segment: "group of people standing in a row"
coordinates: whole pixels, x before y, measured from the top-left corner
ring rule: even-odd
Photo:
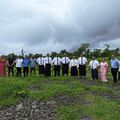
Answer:
[[[29,72],[29,67],[30,69],[30,74],[34,73],[32,72],[36,73],[36,67],[38,64],[39,68],[39,74],[41,74],[45,76],[51,76],[51,69],[53,65],[54,71],[54,76],[60,76],[60,71],[62,66],[62,74],[64,77],[65,73],[68,77],[69,73],[69,68],[71,76],[77,76],[77,75],[81,76],[82,79],[85,79],[86,75],[87,62],[88,62],[86,57],[82,54],[80,56],[77,60],[74,55],[71,61],[69,57],[67,57],[67,54],[64,54],[64,57],[60,58],[61,57],[57,56],[52,59],[49,55],[49,54],[45,57],[44,58],[41,54],[38,59],[33,57],[29,58],[26,56],[23,58],[19,56],[17,59],[10,57],[7,60],[8,71],[8,75],[9,77],[11,72],[14,77],[14,65],[16,68],[16,74],[17,78],[19,75],[21,78],[22,74],[22,67],[23,69],[23,73],[24,77],[28,76]],[[107,82],[106,75],[106,74],[108,70],[108,64],[105,59],[104,57],[100,63],[99,64],[98,59],[97,61],[95,57],[92,57],[92,59],[89,64],[92,79],[94,80],[98,79],[99,75],[98,74],[100,69],[100,77],[103,82]],[[119,60],[116,59],[114,55],[113,56],[112,54],[110,63],[111,65],[111,71],[113,78],[115,84],[117,81],[117,72],[118,74],[118,78],[120,81],[120,64]]]

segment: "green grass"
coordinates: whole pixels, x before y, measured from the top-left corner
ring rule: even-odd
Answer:
[[[120,114],[119,116],[120,108],[120,101],[111,101],[104,99],[103,98],[98,96],[97,96],[90,95],[86,96],[86,99],[90,101],[91,101],[91,105],[89,106],[84,107],[83,109],[84,113],[88,115],[89,116],[93,116],[91,117],[95,120],[120,120]]]
[[[90,75],[88,75],[87,80],[85,83],[80,81],[80,77],[72,77],[68,76],[62,77],[46,77],[35,75],[37,76],[31,76],[27,78],[14,78],[12,77],[8,78],[8,77],[4,78],[0,78],[0,107],[6,107],[15,104],[22,99],[36,99],[41,101],[44,100],[55,100],[55,98],[59,98],[59,96],[68,96],[68,99],[73,99],[74,103],[75,104],[61,104],[57,103],[56,112],[57,110],[58,120],[79,120],[82,116],[87,116],[94,120],[120,120],[120,103],[119,99],[113,100],[115,99],[108,99],[104,97],[104,93],[106,96],[106,94],[111,95],[116,97],[120,96],[120,89],[119,85],[115,86],[112,86],[112,82],[110,80],[108,83],[104,84],[98,80],[99,81],[91,81],[90,79]],[[90,92],[94,91],[99,94],[95,95]],[[100,95],[102,92],[103,96]],[[93,84],[88,84],[91,83]]]
[[[58,117],[59,115],[58,120],[78,120],[79,118],[79,113],[77,107],[73,106],[61,106],[57,109],[58,113]]]

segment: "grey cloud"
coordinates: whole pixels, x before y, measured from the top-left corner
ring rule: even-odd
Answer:
[[[20,49],[24,48],[28,52],[41,52],[45,53],[53,51],[59,51],[65,49],[70,50],[76,47],[79,47],[80,43],[90,42],[92,47],[98,46],[102,47],[106,41],[111,44],[112,47],[117,46],[113,41],[120,41],[120,13],[119,15],[120,7],[120,0],[99,0],[101,1],[95,0],[60,0],[62,1],[56,0],[25,0],[27,1],[21,0],[5,0],[0,2],[0,42],[2,45],[1,49],[2,53],[6,53],[14,51],[19,53]],[[7,46],[10,50],[5,50]]]

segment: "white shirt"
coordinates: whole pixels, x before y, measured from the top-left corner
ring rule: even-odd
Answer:
[[[39,57],[37,60],[38,65],[44,65],[44,58],[43,57]]]
[[[72,59],[70,62],[70,68],[74,66],[76,66],[78,69],[78,60],[76,59]]]
[[[52,66],[52,58],[50,57],[45,57],[44,61],[44,65],[47,64],[51,64]]]
[[[120,73],[120,60],[119,62],[119,66],[118,70]]]
[[[53,60],[53,64],[56,65],[61,65],[61,63],[62,61],[60,57],[55,57]]]
[[[16,67],[22,67],[23,59],[18,59],[20,58],[16,59],[15,63],[16,61]]]
[[[95,69],[99,66],[99,62],[96,60],[93,61],[93,59],[89,64],[89,65],[91,69]]]
[[[68,64],[70,61],[71,60],[67,57],[63,57],[62,60],[63,65],[64,64]]]
[[[78,64],[81,65],[85,65],[87,63],[87,59],[84,57],[79,57],[78,60]]]

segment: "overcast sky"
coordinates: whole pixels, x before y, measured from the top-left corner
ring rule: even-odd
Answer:
[[[81,43],[91,43],[91,47],[103,47],[106,42],[112,46],[110,47],[119,47],[120,45],[120,0],[1,0],[0,3],[0,54],[7,54],[11,52],[15,52],[15,53],[19,54],[22,48],[28,53],[45,53],[53,51],[57,52],[63,49],[72,50],[80,46]]]

